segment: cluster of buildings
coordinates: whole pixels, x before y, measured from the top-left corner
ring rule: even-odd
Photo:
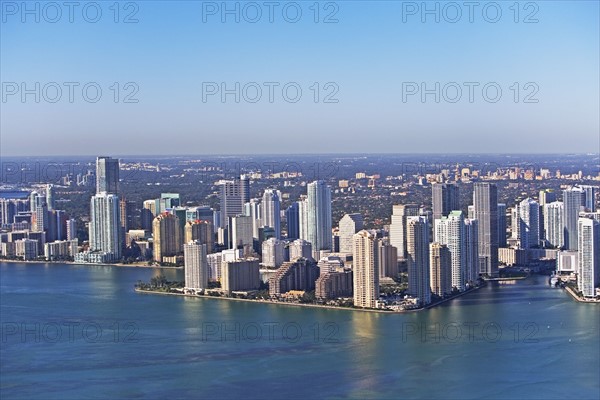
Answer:
[[[0,200],[0,250],[3,257],[21,257],[26,260],[42,257],[48,260],[73,259],[77,262],[112,263],[131,257],[138,260],[150,259],[157,264],[185,265],[185,288],[196,292],[208,289],[209,282],[220,282],[221,291],[227,293],[256,291],[267,286],[273,299],[290,300],[313,291],[317,300],[351,299],[354,307],[371,308],[385,307],[380,295],[380,284],[398,279],[401,271],[407,272],[408,298],[417,306],[426,306],[435,298],[442,298],[470,289],[482,278],[497,278],[500,265],[524,265],[536,260],[552,260],[560,273],[572,273],[583,296],[594,297],[600,284],[600,214],[596,210],[597,187],[581,185],[565,188],[560,195],[553,190],[542,190],[537,198],[520,199],[510,208],[498,201],[498,187],[490,180],[473,183],[472,204],[462,209],[459,185],[448,180],[432,182],[432,206],[407,203],[393,205],[390,225],[378,230],[366,230],[360,213],[345,214],[333,227],[331,187],[323,180],[306,183],[306,192],[283,209],[283,195],[277,188],[266,188],[258,199],[250,196],[250,175],[217,182],[219,210],[204,205],[184,206],[178,193],[161,193],[160,197],[143,201],[140,226],[135,226],[132,216],[137,205],[119,194],[119,159],[98,156],[96,163],[96,193],[90,198],[89,242],[80,247],[77,241],[77,222],[55,208],[53,185],[47,185],[44,195],[25,192]],[[473,178],[471,171],[461,170],[457,176]]]

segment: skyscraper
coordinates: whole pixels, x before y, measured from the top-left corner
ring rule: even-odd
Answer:
[[[248,216],[239,215],[231,218],[231,225],[230,229],[231,237],[231,248],[236,249],[244,249],[244,253],[250,252],[253,246],[253,222],[252,217]]]
[[[499,247],[507,247],[507,235],[506,204],[502,203],[498,203],[498,235]]]
[[[461,211],[451,211],[448,216],[434,221],[435,225],[434,230],[434,241],[442,245],[447,246],[447,250],[450,255],[451,269],[451,286],[456,288],[461,291],[466,290],[467,276],[467,266],[465,248],[465,230],[464,217]]]
[[[54,197],[55,199],[55,192],[54,187],[52,184],[48,184],[46,190],[46,203],[48,207],[48,210],[54,210],[55,204]]]
[[[431,292],[440,297],[443,297],[452,293],[452,265],[450,252],[447,246],[436,242],[430,244],[430,281]]]
[[[405,205],[401,204],[393,206],[393,212],[391,218],[390,230],[389,234],[390,238],[390,244],[398,249],[398,258],[405,259],[407,255],[406,227],[406,221],[408,216],[418,216],[420,212],[419,210],[419,206],[415,204],[407,204]]]
[[[547,245],[551,247],[560,248],[564,245],[563,237],[564,233],[563,208],[563,203],[558,201],[552,202],[544,205],[544,210],[543,214],[544,218],[544,239]]]
[[[564,239],[564,248],[570,250],[578,250],[578,241],[577,237],[578,231],[578,224],[579,212],[582,211],[582,206],[584,198],[584,190],[578,187],[563,190],[563,207]]]
[[[219,189],[220,208],[221,220],[220,218],[221,227],[229,227],[229,219],[235,216],[243,214],[243,210],[244,204],[250,201],[249,190],[249,179],[243,175],[239,179],[231,180],[223,180],[218,182]]]
[[[289,244],[289,257],[290,261],[294,261],[297,258],[301,257],[308,258],[312,258],[313,255],[311,243],[302,239],[298,239]]]
[[[467,219],[464,221],[465,225],[465,230],[464,235],[465,243],[464,252],[465,250],[466,272],[466,279],[468,283],[474,284],[478,281],[480,273],[480,263],[478,246],[479,244],[479,237],[478,239],[479,227],[477,219]]]
[[[262,226],[267,226],[273,228],[275,232],[275,237],[280,240],[281,237],[281,218],[280,207],[281,193],[279,190],[271,189],[266,189],[262,198]]]
[[[339,226],[339,231],[340,245],[339,252],[348,254],[352,254],[353,248],[353,236],[359,231],[363,229],[363,222],[362,215],[358,213],[354,213],[350,214],[346,214],[340,219]]]
[[[376,262],[377,252],[377,241],[375,235],[365,230],[363,230],[353,235],[353,294],[355,307],[372,308],[376,308],[376,302],[379,298],[379,269]]]
[[[297,239],[300,237],[299,224],[300,226],[299,215],[299,206],[298,202],[294,202],[286,209],[285,214],[286,221],[287,225],[287,239]]]
[[[377,239],[377,257],[379,274],[380,278],[384,277],[397,278],[399,271],[398,264],[398,260],[397,249],[388,242],[381,239]]]
[[[432,186],[432,198],[433,220],[438,219],[449,214],[452,210],[460,210],[459,188],[456,184],[450,183],[434,183]]]
[[[329,186],[323,181],[315,181],[307,185],[307,235],[306,239],[312,244],[313,253],[317,253],[321,250],[330,250],[332,247],[332,222],[331,199],[331,191]],[[312,257],[316,259],[319,257]]]
[[[186,222],[184,229],[184,243],[188,243],[192,241],[197,241],[201,244],[204,244],[206,247],[206,253],[211,254],[213,250],[214,234],[213,226],[211,221],[197,220]]]
[[[479,252],[481,269],[480,272],[489,276],[494,277],[498,276],[498,215],[497,188],[495,184],[486,182],[479,182],[474,184],[473,202],[474,210],[474,216],[478,221]]]
[[[153,220],[153,238],[154,242],[153,247],[153,257],[155,262],[163,262],[163,257],[170,257],[175,256],[181,253],[181,243],[179,219],[176,215],[167,213],[162,213]]]
[[[208,288],[208,267],[206,245],[201,243],[198,241],[191,241],[184,244],[184,258],[185,280],[185,288],[202,289]]]
[[[598,187],[589,185],[579,185],[583,191],[582,205],[586,212],[596,212],[596,205],[595,201],[598,191]]]
[[[594,217],[588,216],[578,218],[578,271],[577,278],[578,290],[582,293],[584,297],[595,297],[595,288],[600,287],[600,214],[596,214]]]
[[[90,206],[89,241],[90,250],[94,252],[106,253],[108,260],[115,261],[121,259],[121,231],[120,216],[119,199],[116,194],[100,193],[92,196]]]
[[[524,249],[538,247],[540,243],[539,224],[539,217],[540,213],[539,208],[539,204],[531,198],[526,198],[517,205],[517,224],[518,236],[520,247]]]
[[[119,174],[119,160],[109,157],[99,156],[96,161],[96,194],[105,192],[109,194],[118,194]]]
[[[406,227],[407,249],[407,258],[408,278],[409,282],[408,289],[410,294],[417,299],[417,303],[422,306],[429,304],[431,302],[430,273],[430,263],[429,256],[430,252],[429,245],[429,225],[426,217],[420,216],[412,217],[407,217]]]
[[[285,242],[280,240],[273,237],[267,240],[262,243],[262,264],[267,267],[278,268],[285,262]]]

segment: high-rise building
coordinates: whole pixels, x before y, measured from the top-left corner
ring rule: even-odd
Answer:
[[[499,247],[507,247],[507,221],[506,210],[507,212],[506,204],[502,203],[498,203],[498,235]]]
[[[379,239],[377,241],[377,259],[380,278],[387,277],[393,278],[397,278],[399,271],[398,258],[398,254],[397,249],[386,241]]]
[[[167,213],[162,213],[153,220],[153,257],[155,262],[163,262],[163,257],[170,257],[180,255],[182,246],[181,243],[179,219],[176,215]]]
[[[332,246],[332,221],[331,198],[331,191],[329,186],[323,181],[315,181],[307,185],[307,236],[305,239],[312,244],[313,253],[317,253],[321,250],[331,250]],[[318,259],[317,256],[312,258]]]
[[[520,245],[519,247],[525,249],[538,247],[540,243],[539,224],[539,217],[540,213],[539,208],[539,204],[534,200],[530,198],[526,198],[517,205],[517,225],[518,237]]]
[[[91,199],[89,231],[89,244],[91,252],[106,253],[106,259],[113,261],[121,259],[121,230],[119,200],[117,195],[104,192],[94,195]]]
[[[31,239],[24,238],[15,241],[15,252],[17,257],[23,257],[23,260],[33,260],[37,258],[39,252],[38,245],[38,241]]]
[[[578,218],[578,271],[577,278],[578,290],[582,293],[584,297],[595,297],[596,288],[600,287],[600,214],[596,212],[595,218],[586,216]]]
[[[262,243],[262,264],[267,267],[275,268],[279,268],[285,261],[285,242],[280,240],[274,237],[267,240]]]
[[[160,199],[151,199],[143,201],[143,207],[141,211],[141,221],[142,229],[149,231],[152,231],[152,224],[155,217],[160,214],[160,204],[159,206]]]
[[[96,193],[98,194],[104,192],[111,194],[118,194],[119,174],[119,160],[109,157],[99,156],[96,161]]]
[[[191,241],[184,244],[184,258],[185,280],[185,287],[195,289],[205,289],[208,285],[208,267],[206,245],[201,243],[198,241]]]
[[[292,290],[305,291],[312,291],[315,287],[315,283],[319,275],[319,271],[313,259],[299,258],[293,261],[285,262],[269,280],[269,292],[271,296],[278,296]]]
[[[46,188],[46,203],[48,207],[48,210],[54,210],[55,204],[55,192],[54,187],[52,184],[48,184]]]
[[[72,241],[73,239],[77,239],[77,223],[75,219],[68,219],[66,228],[67,234],[67,238],[66,238],[68,241]]]
[[[288,248],[289,250],[289,261],[293,261],[297,258],[301,257],[306,258],[313,258],[312,245],[311,243],[302,239],[297,239],[289,244]]]
[[[212,253],[213,249],[214,239],[214,232],[212,222],[212,220],[208,221],[204,220],[196,220],[192,221],[187,221],[184,228],[184,244],[193,241],[197,241],[201,244],[206,245],[206,253],[208,254]]]
[[[243,215],[244,204],[250,201],[249,190],[249,177],[242,175],[239,179],[231,180],[223,180],[216,183],[219,187],[220,211],[221,216],[220,219],[221,227],[229,227],[230,218],[240,215]]]
[[[449,214],[452,210],[461,210],[460,205],[459,188],[456,184],[450,183],[434,183],[432,186],[432,197],[433,219],[438,219]]]
[[[431,292],[440,297],[443,297],[452,293],[452,264],[450,252],[447,246],[436,242],[430,244],[430,281]]]
[[[250,251],[253,246],[253,222],[252,217],[240,215],[231,218],[231,248],[237,249],[241,248],[246,251]]]
[[[447,246],[447,250],[450,255],[451,265],[451,287],[454,287],[461,291],[466,290],[467,276],[467,267],[465,247],[465,228],[464,217],[461,211],[451,211],[448,216],[435,220],[434,235],[434,241],[442,245]]]
[[[320,275],[315,284],[315,295],[317,299],[323,300],[334,299],[340,297],[348,297],[353,295],[353,275],[352,270],[348,269],[340,271],[336,271],[325,273]]]
[[[417,299],[417,303],[422,306],[429,304],[431,301],[431,293],[429,271],[430,271],[429,250],[429,225],[426,217],[418,216],[407,217],[406,227],[407,251],[407,260],[408,278],[409,282],[408,289],[410,294]]]
[[[259,260],[255,258],[248,258],[232,261],[222,261],[222,272],[221,285],[223,290],[229,293],[233,291],[245,291],[258,289],[260,285]]]
[[[244,204],[244,211],[243,215],[251,217],[253,222],[253,237],[258,239],[259,235],[259,228],[263,227],[262,218],[262,205],[258,199],[250,199],[250,201]]]
[[[498,234],[498,215],[497,188],[495,184],[486,182],[479,182],[474,184],[473,202],[474,208],[474,216],[478,221],[479,233],[478,231],[479,242],[478,246],[480,259],[481,273],[494,277],[498,277],[498,249],[499,245]]]
[[[465,230],[464,234],[465,244],[464,248],[466,265],[465,269],[466,271],[466,280],[472,284],[474,284],[478,281],[480,273],[480,262],[478,246],[479,246],[479,237],[478,239],[479,227],[477,219],[465,219]]]
[[[293,202],[286,210],[285,215],[287,226],[287,239],[293,240],[294,239],[298,239],[300,236],[300,232],[299,227],[300,223],[299,218],[299,205],[297,202]]]
[[[306,198],[301,196],[301,199],[297,202],[298,206],[299,220],[299,238],[304,240],[308,240],[308,202]]]
[[[363,229],[363,219],[361,214],[357,213],[350,214],[346,214],[340,219],[339,226],[339,252],[341,253],[352,254],[353,248],[353,236],[358,232]]]
[[[580,211],[582,211],[582,207],[584,200],[584,191],[579,186],[563,190],[563,221],[564,225],[563,229],[564,235],[564,245],[565,249],[577,251],[578,247],[578,240],[577,236],[578,228],[578,220]]]
[[[544,240],[549,247],[560,248],[564,246],[563,238],[564,232],[563,209],[563,202],[555,201],[550,203],[545,203],[543,212],[544,220]]]
[[[380,272],[376,261],[377,253],[377,240],[375,235],[365,230],[363,230],[353,235],[353,295],[355,307],[370,308],[376,308],[376,303],[379,298],[379,278]]]
[[[401,204],[399,205],[394,205],[391,220],[389,236],[390,236],[390,244],[398,249],[398,258],[405,259],[407,254],[406,247],[407,249],[406,232],[406,221],[408,216],[418,216],[420,213],[419,206],[415,204],[407,204],[405,205]]]
[[[582,205],[586,212],[596,212],[596,201],[595,201],[598,191],[598,186],[584,185],[579,185],[583,191]]]
[[[44,232],[48,230],[49,224],[49,218],[47,205],[44,201],[43,203],[37,206],[35,211],[32,215],[32,230],[40,232],[44,231]]]
[[[262,198],[262,226],[267,226],[273,228],[275,232],[275,238],[280,239],[281,237],[281,212],[280,208],[281,194],[280,190],[270,189],[266,189]]]

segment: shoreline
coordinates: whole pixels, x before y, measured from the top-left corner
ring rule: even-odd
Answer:
[[[589,300],[583,297],[580,297],[573,289],[568,286],[565,286],[565,289],[574,300],[581,303],[596,304],[600,304],[600,301],[593,300]]]
[[[477,287],[461,293],[454,296],[420,308],[404,310],[389,310],[346,307],[314,304],[296,303],[292,303],[264,300],[244,299],[228,297],[203,295],[179,293],[155,291],[156,290],[145,290],[134,287],[134,291],[138,293],[169,295],[206,299],[229,300],[236,301],[249,302],[259,304],[264,304],[300,307],[303,307],[340,310],[366,312],[371,312],[383,314],[400,314],[418,312],[431,309],[437,306],[467,294],[472,293],[484,286],[479,286]]]
[[[183,267],[168,266],[138,265],[134,264],[112,263],[86,263],[71,261],[52,261],[30,260],[14,260],[0,259],[0,264],[4,263],[25,264],[65,264],[70,265],[93,266],[105,266],[116,267],[139,268],[148,268],[171,269],[183,269]]]

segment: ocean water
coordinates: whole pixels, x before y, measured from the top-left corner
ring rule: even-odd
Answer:
[[[494,284],[430,310],[398,315],[298,307],[135,293],[133,285],[162,272],[156,269],[50,264],[1,263],[0,268],[0,397],[4,399],[161,398],[254,399],[346,398],[543,399],[600,399],[600,306],[576,303],[562,290],[548,287],[546,276],[501,284]],[[162,270],[169,280],[182,279],[182,271]]]

